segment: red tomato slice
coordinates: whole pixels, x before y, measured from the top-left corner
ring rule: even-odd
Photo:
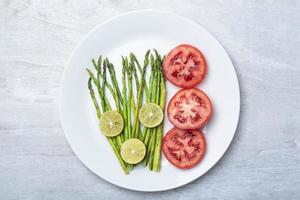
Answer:
[[[205,60],[200,50],[193,46],[185,44],[183,44],[176,47],[170,51],[166,57],[163,62],[163,68],[165,77],[172,83],[177,86],[184,88],[191,88],[195,86],[201,82],[204,78],[206,73],[206,68],[207,68]]]
[[[182,129],[198,129],[202,127],[207,123],[211,116],[212,112],[212,105],[207,95],[202,91],[196,88],[190,89],[183,89],[176,93],[169,102],[167,111],[168,113],[168,117],[171,123],[176,127]]]
[[[168,160],[170,162],[175,166],[182,169],[188,169],[193,167],[201,161],[204,156],[206,149],[206,144],[205,139],[202,133],[198,130],[184,130],[176,128],[172,128],[166,135],[163,140],[163,145],[162,149],[165,156]]]

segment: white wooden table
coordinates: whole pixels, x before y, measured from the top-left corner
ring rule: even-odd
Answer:
[[[211,1],[207,0],[201,1],[142,0],[136,1],[107,0],[69,1],[40,1],[36,0],[22,1],[1,0],[0,5],[0,199],[65,199],[136,199],[151,199],[155,198],[166,199],[285,199],[293,200],[300,199],[300,2],[296,0],[278,1]],[[116,187],[97,177],[81,164],[68,145],[61,127],[58,111],[58,93],[60,80],[66,61],[75,45],[95,25],[122,12],[141,8],[152,8],[170,10],[187,17],[199,23],[214,35],[224,46],[230,55],[237,71],[241,89],[241,112],[239,125],[233,143],[221,161],[204,176],[184,187],[170,191],[157,193],[144,193],[130,191]]]

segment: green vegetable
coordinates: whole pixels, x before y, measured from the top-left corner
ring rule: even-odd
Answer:
[[[154,81],[153,81],[155,78],[155,67],[154,58],[152,54],[151,53],[150,60],[151,72],[149,80],[149,89],[146,98],[146,103],[154,102],[152,100],[154,95],[155,94],[153,94],[155,90],[154,87]],[[151,129],[145,128],[144,131],[143,140],[145,144],[147,149],[148,149],[148,145],[151,133],[152,133]],[[146,155],[145,159],[146,161],[148,156],[148,155]],[[144,164],[147,165],[147,162],[145,161]]]
[[[102,93],[103,91],[102,99],[105,103],[105,105],[109,104],[109,102],[105,100],[105,88],[107,84],[106,75],[106,68],[108,68],[111,76],[112,84],[113,82],[113,87],[111,92],[114,94],[118,94],[119,91],[120,93],[119,87],[116,81],[114,66],[109,62],[108,58],[107,57],[104,61],[103,65],[102,76]],[[122,102],[122,99],[116,97],[114,100],[115,100],[115,102],[117,109],[118,112],[121,113],[123,112],[121,108],[120,101]],[[116,140],[119,147],[123,144],[124,140],[124,138],[123,134],[116,136]]]
[[[160,80],[159,66],[157,66],[157,62],[155,62],[154,67],[154,81],[155,79],[153,86],[154,84],[154,91],[152,97],[151,95],[151,99],[153,102],[158,104],[160,92],[159,90]],[[149,163],[149,169],[151,169],[153,158],[155,143],[156,140],[155,139],[157,132],[157,127],[151,130],[152,131],[151,135],[151,139],[150,143],[148,147],[149,151],[149,156],[147,160],[146,161],[146,165],[148,161]]]
[[[152,169],[155,171],[159,171],[160,169],[161,151],[162,140],[163,134],[163,123],[161,123],[158,128],[156,138],[154,153],[153,164]],[[163,110],[165,109],[166,95],[166,91],[165,80],[161,71],[160,88],[160,101],[159,99],[160,106],[162,109]]]
[[[115,138],[111,138],[107,137],[108,140],[113,149],[114,152],[123,170],[126,174],[128,174],[131,167],[124,162],[121,157],[120,152],[120,148],[117,144]],[[94,84],[96,80],[97,81],[98,80],[91,78],[95,76],[91,73],[89,72],[92,72],[88,70],[90,77],[88,81],[88,88],[97,113],[97,114],[99,121],[102,115],[102,113],[101,112],[95,96],[95,94],[92,85],[92,80],[94,80]],[[107,110],[110,108],[106,107],[102,107],[102,110],[106,111]],[[98,84],[98,82],[96,82],[96,87]],[[102,99],[102,96],[99,97]],[[101,92],[100,95],[102,94]],[[104,105],[103,103],[102,105]]]
[[[135,79],[136,89],[138,93],[139,83],[140,85],[139,80],[136,69],[136,65],[138,65],[138,68],[141,69],[141,67],[139,63],[136,59],[135,55],[132,53],[130,53],[130,66],[132,67],[133,73]],[[139,72],[142,73],[142,71]]]
[[[88,86],[93,104],[96,110],[97,116],[99,120],[104,113],[112,110],[111,103],[108,99],[106,93],[106,87],[113,97],[117,112],[121,114],[124,121],[123,130],[119,135],[115,136],[112,134],[107,138],[122,168],[127,175],[133,168],[133,165],[125,162],[122,158],[121,153],[121,148],[125,141],[134,138],[140,139],[145,145],[145,156],[143,161],[144,165],[148,165],[150,170],[159,171],[160,169],[161,151],[161,143],[163,135],[163,123],[153,128],[142,127],[139,120],[139,113],[143,103],[144,95],[146,103],[154,103],[159,105],[164,112],[166,96],[165,80],[162,71],[162,58],[154,48],[154,55],[150,54],[150,49],[146,52],[143,63],[143,66],[141,66],[136,56],[131,52],[128,57],[122,57],[122,90],[120,90],[113,64],[109,62],[108,58],[99,57],[97,61],[93,59],[92,61],[94,68],[96,71],[96,77],[90,69],[87,69],[89,75]],[[145,74],[150,61],[151,73],[148,82],[146,82]],[[93,88],[93,84],[97,90],[99,97],[97,98]],[[136,87],[136,95],[133,95],[133,88]],[[109,81],[107,77],[107,69],[110,77]],[[101,107],[98,106],[100,102]]]
[[[135,55],[136,54],[130,53],[130,58],[131,62],[134,67],[134,74],[136,82],[136,86],[138,86],[135,88],[139,88],[139,84],[138,77],[136,71],[136,66],[135,68],[136,64],[141,75],[142,73],[142,69],[140,64]],[[148,87],[146,82],[144,79],[145,83],[145,91],[147,95],[148,92]],[[150,52],[149,50],[149,52],[148,55]],[[147,53],[146,54],[147,56]]]
[[[112,83],[116,94],[118,98],[119,103],[118,105],[120,108],[120,103],[122,103],[122,98],[118,83],[116,78],[114,66],[113,64],[109,62],[108,58],[106,58],[105,61],[106,61],[106,65],[109,71]]]
[[[151,68],[152,68],[150,77],[149,82],[149,88],[146,101],[155,103],[159,104],[163,111],[165,107],[166,96],[165,81],[163,76],[162,69],[162,61],[161,57],[156,50],[154,50],[155,54],[155,59],[151,54],[150,60]],[[144,130],[145,134],[143,140],[147,148],[146,156],[143,162],[145,166],[149,165],[149,170],[159,171],[160,169],[161,147],[161,143],[163,135],[163,122],[157,127]]]
[[[124,57],[122,56],[122,86],[122,95],[123,105],[127,105],[127,87],[125,87],[126,85],[126,71],[127,65]],[[130,136],[128,130],[128,124],[126,123],[127,113],[127,106],[124,106],[123,109],[123,117],[125,121],[124,128],[124,135],[125,141],[130,138]]]
[[[127,108],[127,119],[126,119],[128,123],[128,130],[130,138],[131,138],[132,134],[131,117],[131,112],[132,108],[131,104],[133,99],[132,96],[133,96],[132,85],[132,66],[128,64],[128,61],[126,57],[127,69],[127,75],[128,91],[128,101],[126,106]],[[125,106],[124,104],[123,106]]]
[[[88,82],[88,86],[90,93],[90,95],[92,99],[93,103],[97,113],[97,117],[100,119],[102,115],[96,99],[94,91],[92,87],[92,82],[91,84],[92,78],[89,78]]]
[[[134,123],[132,135],[136,138],[140,138],[141,140],[142,136],[141,133],[139,131],[139,120],[138,113],[139,115],[139,110],[141,107],[143,94],[143,90],[145,83],[145,77],[146,69],[148,65],[149,61],[148,57],[149,57],[150,50],[148,50],[145,56],[143,69],[142,71],[140,83],[138,92],[137,97],[137,102],[134,118]]]

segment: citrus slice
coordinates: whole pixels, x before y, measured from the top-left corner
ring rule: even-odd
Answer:
[[[141,140],[134,138],[130,139],[129,139],[124,142],[121,147],[121,156],[123,160],[127,163],[132,164],[136,164],[143,160],[143,159],[145,156],[146,152],[146,148],[144,144]]]
[[[124,124],[123,118],[122,117],[118,112],[114,111],[106,111],[101,117],[99,122],[99,126],[101,131],[105,136],[110,137],[116,136],[120,134],[122,132]]]
[[[160,106],[154,103],[148,103],[144,105],[143,105],[139,112],[139,119],[142,124],[146,127],[152,128],[157,126],[162,122],[163,118],[163,112]]]

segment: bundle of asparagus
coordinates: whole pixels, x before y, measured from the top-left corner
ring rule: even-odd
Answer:
[[[124,120],[124,127],[122,133],[116,136],[107,138],[122,168],[127,175],[133,168],[133,165],[125,162],[122,158],[121,153],[122,144],[127,140],[132,138],[136,138],[142,141],[146,148],[146,154],[143,161],[144,165],[148,165],[150,170],[159,171],[160,169],[161,151],[161,145],[163,134],[163,121],[159,126],[152,128],[143,127],[140,123],[139,116],[139,112],[144,102],[148,103],[152,102],[158,104],[163,111],[165,109],[166,93],[165,80],[162,71],[162,58],[155,49],[153,54],[151,54],[149,49],[144,56],[143,66],[141,66],[136,56],[132,53],[128,56],[122,58],[122,93],[119,87],[115,71],[114,66],[107,58],[103,59],[101,55],[97,61],[91,60],[96,71],[96,77],[90,69],[87,69],[89,75],[88,86],[93,103],[96,110],[98,119],[106,112],[112,110],[112,107],[105,93],[107,88],[111,94],[114,100],[116,111],[121,114]],[[151,73],[147,84],[146,77],[146,73],[150,58]],[[107,78],[107,68],[110,76],[110,82]],[[97,89],[98,97],[95,96],[94,87]],[[134,97],[133,86],[135,84],[136,94]]]

